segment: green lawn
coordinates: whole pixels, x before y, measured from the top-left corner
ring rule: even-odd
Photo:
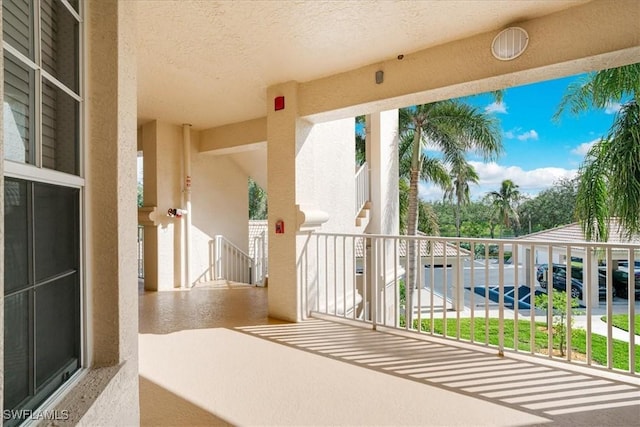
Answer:
[[[629,315],[625,314],[612,315],[612,324],[613,326],[628,332],[629,330]],[[634,320],[635,335],[640,335],[640,314],[636,314]],[[602,321],[607,322],[606,316],[602,316],[601,319]]]
[[[623,341],[613,340],[613,366],[618,369],[628,370],[629,359],[628,352],[629,344]],[[606,337],[594,334],[592,338],[592,359],[594,363],[606,366],[607,360],[607,354]],[[525,320],[518,320],[518,349],[524,351],[530,351],[530,322]],[[548,345],[548,336],[546,332],[546,324],[538,321],[535,325],[534,345],[536,350],[547,349]],[[586,331],[575,328],[572,332],[572,352],[586,354]],[[515,320],[504,319],[504,347],[514,349],[514,334]],[[474,318],[474,341],[478,343],[484,343],[487,338],[485,331],[485,318]],[[488,321],[488,344],[498,346],[498,319],[491,317]],[[463,317],[460,321],[460,339],[470,340],[471,334],[471,320]],[[447,337],[456,337],[456,319],[449,319],[447,323]],[[443,335],[443,319],[434,319],[434,333]],[[422,331],[430,331],[429,319],[422,319]],[[637,357],[635,363],[635,371],[640,373],[640,357]],[[558,336],[554,334],[554,347],[558,349],[559,341]],[[640,354],[640,345],[635,345],[636,354]]]

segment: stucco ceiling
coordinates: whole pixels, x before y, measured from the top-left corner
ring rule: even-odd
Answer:
[[[153,118],[177,124],[191,122],[196,130],[266,116],[266,87],[291,80],[303,82],[334,74],[455,40],[502,28],[516,22],[538,17],[584,3],[588,0],[545,0],[511,1],[502,0],[398,1],[201,1],[137,0],[138,115],[140,124]]]

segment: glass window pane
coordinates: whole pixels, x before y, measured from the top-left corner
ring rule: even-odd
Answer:
[[[41,7],[42,67],[67,87],[78,93],[79,47],[79,24],[75,18],[59,0],[42,0]]]
[[[35,336],[36,370],[36,391],[50,380],[62,382],[66,379],[64,372],[60,371],[71,362],[79,360],[79,299],[78,272],[36,288],[35,292],[36,332]],[[74,370],[78,367],[75,363]]]
[[[5,233],[4,238],[5,249],[4,260],[5,269],[4,276],[4,286],[5,294],[27,286],[29,282],[28,262],[29,258],[28,240],[28,203],[27,182],[18,180],[5,179],[4,196],[5,211],[4,220]]]
[[[79,226],[78,199],[79,191],[75,189],[44,184],[34,183],[34,221],[35,265],[36,283],[53,276],[78,269],[78,252]]]
[[[78,163],[78,143],[79,103],[65,92],[43,78],[42,93],[42,163],[43,167],[77,175],[79,170]]]
[[[29,335],[29,290],[5,298],[4,307],[4,409],[14,409],[30,394],[29,379],[30,354]]]
[[[4,101],[3,105],[4,127],[4,143],[5,159],[25,163],[34,164],[34,112],[34,71],[14,60],[11,55],[5,53],[4,62]]]
[[[33,1],[25,0],[2,0],[3,12],[3,40],[16,49],[21,53],[34,61],[34,40],[33,36],[34,32],[33,25]]]

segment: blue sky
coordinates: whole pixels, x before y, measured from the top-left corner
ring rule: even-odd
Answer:
[[[554,122],[552,118],[569,84],[585,76],[581,75],[505,89],[502,104],[496,104],[490,95],[483,95],[467,98],[465,101],[496,116],[500,122],[503,143],[505,150],[503,154],[495,163],[485,164],[479,158],[469,157],[480,177],[480,185],[471,185],[471,199],[481,198],[486,192],[498,189],[502,180],[510,179],[520,186],[520,191],[532,196],[552,185],[554,181],[564,177],[570,178],[576,175],[578,169],[589,147],[608,132],[619,106],[615,104],[604,110],[592,110],[575,117],[567,112],[562,116],[560,122]],[[426,200],[442,200],[442,192],[429,184],[421,183],[420,190],[421,197]]]

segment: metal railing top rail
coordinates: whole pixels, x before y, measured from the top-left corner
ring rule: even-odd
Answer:
[[[364,170],[368,170],[368,166],[367,162],[364,162],[358,169],[356,172],[356,175],[358,175],[364,171]]]
[[[640,242],[635,243],[583,241],[574,241],[567,242],[546,240],[542,239],[538,240],[502,239],[442,236],[423,236],[374,234],[352,233],[324,232],[318,232],[311,230],[308,233],[323,236],[348,237],[376,238],[414,240],[448,242],[465,242],[495,245],[506,244],[513,244],[531,246],[563,246],[617,248],[626,249],[640,249]],[[303,234],[308,234],[304,231]]]
[[[217,242],[220,241],[224,242],[225,245],[228,246],[232,247],[236,252],[247,258],[251,259],[252,258],[248,254],[222,235],[215,235],[213,241]]]
[[[369,171],[367,161],[360,166],[355,175],[356,190],[355,213],[357,216],[370,199],[369,178]]]

